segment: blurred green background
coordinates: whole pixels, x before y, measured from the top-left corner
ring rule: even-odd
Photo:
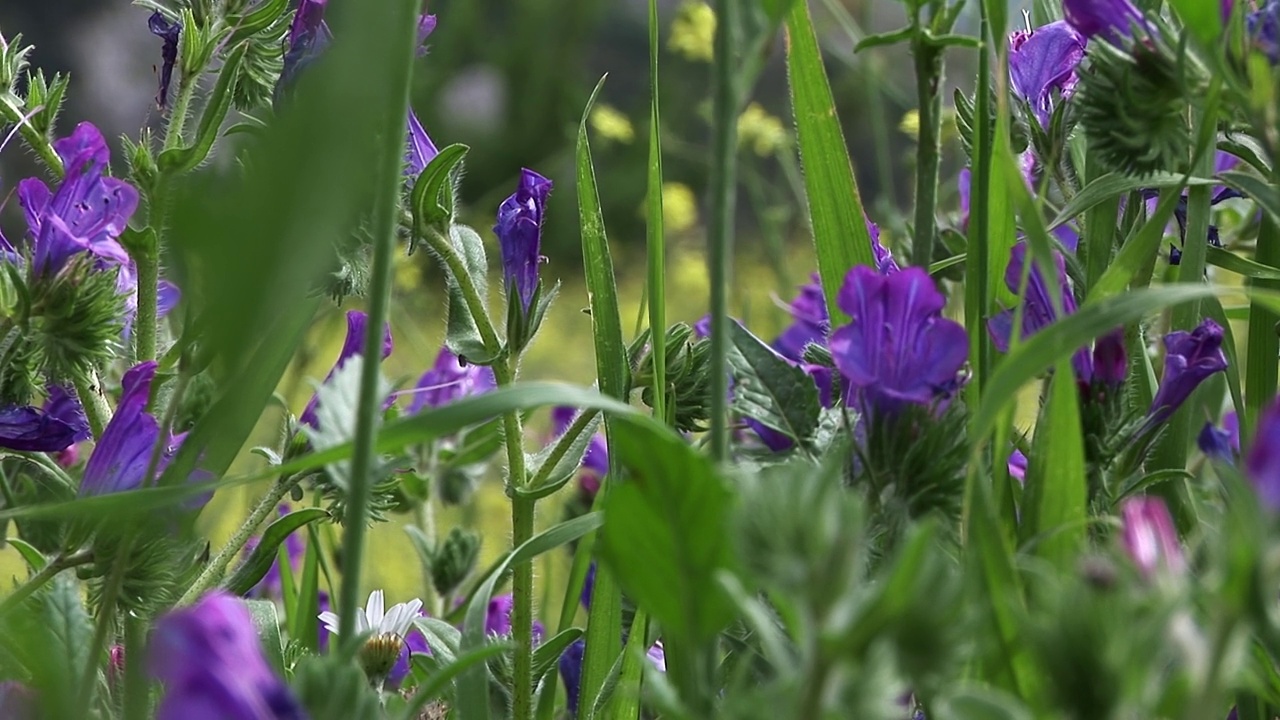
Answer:
[[[592,382],[594,363],[581,271],[571,152],[580,112],[597,78],[610,75],[590,124],[602,202],[619,279],[627,332],[638,328],[644,269],[644,202],[648,105],[646,0],[434,0],[428,4],[440,23],[415,71],[414,107],[438,145],[462,142],[471,147],[460,192],[467,219],[488,238],[497,204],[513,190],[520,167],[532,167],[555,181],[543,243],[544,277],[565,286],[522,368],[522,377]],[[852,48],[861,34],[895,29],[906,21],[901,0],[811,0],[864,202],[892,247],[904,236],[912,179],[914,83],[910,54],[902,47],[875,48],[855,55]],[[764,68],[739,125],[742,138],[733,308],[758,333],[770,339],[787,320],[779,305],[813,269],[793,142],[781,35],[767,47]],[[0,32],[36,44],[31,63],[47,72],[70,72],[73,80],[60,128],[90,119],[111,138],[160,123],[154,102],[161,41],[146,31],[148,11],[123,0],[8,0],[0,4]],[[714,16],[703,2],[660,0],[662,133],[665,152],[669,319],[691,323],[707,311],[702,208],[708,169],[709,62]],[[392,321],[397,349],[384,366],[387,377],[410,384],[433,361],[443,334],[442,278],[429,257],[423,253],[399,258]],[[386,588],[393,602],[421,593],[422,575],[398,518],[373,530],[365,585]],[[300,409],[310,393],[310,378],[323,377],[336,357],[344,327],[341,307],[325,310],[284,386],[294,410]],[[488,562],[508,546],[509,518],[495,470],[468,511],[445,513],[438,521],[442,531],[454,523],[474,524],[485,535],[481,559]],[[21,216],[10,193],[16,181],[37,169],[16,141],[0,153],[0,198],[7,198],[0,220],[11,238],[21,236]],[[262,487],[224,491],[204,512],[202,521],[215,547],[230,534]],[[946,98],[955,88],[972,89],[972,56],[962,52],[951,55]],[[962,159],[950,132],[943,172],[943,208],[954,208],[954,176]],[[540,581],[555,584],[564,555],[555,555]],[[540,525],[560,517],[555,498],[541,506]],[[536,419],[529,440],[546,436],[546,418]],[[262,439],[269,442],[277,417],[262,423]],[[973,32],[972,18],[964,19],[957,32]],[[4,576],[22,573],[16,565],[5,564]],[[246,454],[242,467],[259,460]]]

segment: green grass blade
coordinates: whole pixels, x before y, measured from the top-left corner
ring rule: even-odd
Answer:
[[[836,296],[846,274],[855,265],[876,265],[850,157],[839,120],[807,2],[792,3],[786,19],[787,39],[786,51],[792,107],[795,118],[810,219],[819,272],[833,326],[848,322],[848,317],[837,307]]]
[[[1056,364],[1053,378],[1050,382],[1048,403],[1041,421],[1037,426],[1031,469],[1027,477],[1027,495],[1031,507],[1025,518],[1028,522],[1027,535],[1040,537],[1036,552],[1061,569],[1068,569],[1075,560],[1086,529],[1088,495],[1079,402],[1079,391],[1070,362],[1062,359]]]
[[[650,103],[651,107],[650,118],[648,177],[646,201],[647,278],[648,324],[652,331],[650,337],[654,384],[654,414],[662,421],[667,422],[665,330],[666,326],[665,305],[665,241],[663,207],[663,174],[660,123],[658,58],[659,54],[657,4],[656,0],[649,1]]]
[[[1246,446],[1251,441],[1256,423],[1262,409],[1276,395],[1278,370],[1275,358],[1280,355],[1280,336],[1275,332],[1280,320],[1280,314],[1255,302],[1251,304],[1247,334],[1247,357],[1251,359],[1246,369],[1245,388],[1247,392],[1247,404],[1244,413],[1240,417],[1240,435]],[[1259,233],[1255,258],[1258,264],[1271,267],[1280,267],[1280,224],[1272,215],[1264,215]],[[1253,283],[1254,287],[1276,290],[1280,288],[1280,282],[1273,280],[1260,280]]]
[[[604,82],[602,77],[589,99],[583,113],[577,138],[576,157],[579,207],[585,276],[589,294],[599,389],[604,395],[620,399],[626,399],[630,382],[627,349],[623,341],[615,275],[602,216],[588,136],[587,123],[591,108]],[[621,648],[621,594],[610,573],[602,568],[597,571],[589,616],[580,690],[579,716],[587,717]],[[610,460],[610,470],[599,492],[606,497],[611,491],[616,473],[613,420],[606,418],[605,424]]]

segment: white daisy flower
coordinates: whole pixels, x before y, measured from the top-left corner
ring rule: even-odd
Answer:
[[[408,633],[422,606],[422,600],[415,598],[405,603],[394,604],[389,610],[384,612],[384,595],[382,590],[376,590],[370,593],[365,609],[358,608],[355,618],[355,630],[359,635],[372,630],[375,636],[392,634],[402,638]],[[337,635],[339,628],[339,616],[333,612],[327,611],[319,614],[319,618],[329,632]]]

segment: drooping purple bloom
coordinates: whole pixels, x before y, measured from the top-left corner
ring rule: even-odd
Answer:
[[[1063,0],[1063,9],[1066,21],[1081,34],[1089,39],[1100,37],[1118,45],[1123,39],[1131,36],[1135,26],[1145,30],[1149,28],[1143,14],[1128,0]]]
[[[117,239],[124,230],[138,203],[138,191],[127,183],[105,175],[110,153],[101,132],[89,122],[78,124],[71,136],[54,141],[54,149],[64,162],[66,173],[55,193],[38,178],[23,179],[19,184],[17,191],[28,226],[35,274],[49,276],[58,273],[73,255],[85,253],[93,257],[100,269],[120,268],[131,271],[132,261]]]
[[[519,296],[524,310],[528,312],[531,300],[539,280],[540,243],[547,198],[552,189],[552,182],[534,171],[523,168],[517,191],[503,202],[499,208],[494,231],[498,238],[503,263],[504,281],[507,294]]]
[[[420,175],[434,157],[438,154],[438,150],[415,113],[410,109],[408,119],[408,134],[405,175],[415,178]]]
[[[425,409],[440,407],[466,397],[490,391],[497,387],[492,368],[471,364],[464,364],[448,348],[441,348],[433,366],[420,377],[411,393],[411,402],[407,409],[408,414],[416,414]]]
[[[1157,497],[1132,497],[1124,501],[1121,508],[1122,522],[1121,540],[1123,548],[1144,578],[1151,579],[1160,571],[1175,575],[1185,572],[1186,564],[1172,519],[1163,501]]]
[[[163,39],[162,52],[162,66],[160,71],[159,88],[156,98],[156,105],[163,110],[167,105],[168,93],[178,54],[178,47],[181,31],[181,23],[177,21],[171,21],[161,12],[155,10],[148,20],[149,32]]]
[[[125,373],[122,382],[123,391],[117,410],[104,430],[86,465],[79,492],[81,497],[133,490],[149,484],[166,469],[182,444],[185,434],[163,433],[156,418],[146,411],[151,385],[157,369],[156,361],[148,361],[135,366]],[[153,477],[147,477],[147,472],[158,443],[160,448]],[[198,507],[208,500],[206,496],[192,501]]]
[[[609,461],[606,442],[602,433],[597,432],[592,436],[582,459],[578,480],[581,488],[590,498],[594,498],[599,489],[602,479],[608,472]],[[553,434],[557,438],[563,435],[578,415],[578,410],[568,406],[558,406],[552,409]]]
[[[350,358],[363,355],[367,322],[367,316],[364,312],[353,310],[346,313],[347,331],[343,346],[334,365],[325,378],[325,382],[330,381],[335,374]],[[316,413],[318,397],[314,394],[300,417],[301,423],[315,427],[317,422]],[[393,341],[389,324],[385,324],[381,359],[385,360],[393,352]]]
[[[579,639],[566,648],[560,657],[558,663],[559,672],[566,691],[567,707],[570,717],[576,717],[578,713],[578,706],[581,682],[582,667],[585,651],[585,640]]]
[[[65,420],[51,414],[45,410],[30,406],[11,405],[0,409],[0,448],[18,451],[35,452],[61,452],[77,441],[80,430]]]
[[[1262,412],[1259,417],[1256,433],[1245,461],[1245,473],[1254,487],[1263,506],[1273,511],[1280,511],[1280,399],[1272,401]]]
[[[1207,319],[1191,332],[1181,331],[1172,332],[1163,337],[1166,350],[1163,376],[1148,413],[1145,429],[1149,430],[1166,421],[1204,380],[1215,373],[1223,371],[1227,368],[1227,360],[1222,348],[1223,330],[1213,319]]]
[[[1011,82],[1014,91],[1029,104],[1041,126],[1048,127],[1055,95],[1066,97],[1076,85],[1075,69],[1084,56],[1085,41],[1066,21],[1057,21],[1028,32],[1024,31],[1015,32],[1010,38],[1008,62]]]
[[[946,301],[925,271],[917,266],[884,276],[867,267],[855,267],[849,272],[838,296],[839,307],[852,318],[850,324],[835,330],[828,344],[837,368],[848,384],[848,394],[860,400],[864,410],[892,411],[903,404],[927,404],[950,394],[959,384],[959,373],[967,358],[968,340],[963,326],[940,315]]]
[[[1023,299],[1021,311],[1021,339],[1025,339],[1055,322],[1059,318],[1058,309],[1065,315],[1075,313],[1077,306],[1067,278],[1065,261],[1061,253],[1053,252],[1056,274],[1056,285],[1050,285],[1038,263],[1032,262],[1024,293],[1019,295]],[[1022,277],[1026,266],[1028,249],[1026,242],[1022,241],[1013,246],[1005,274],[1005,284],[1016,296],[1020,293]],[[994,345],[1001,352],[1008,352],[1013,333],[1014,310],[1006,310],[988,320],[988,329]],[[1088,383],[1093,377],[1092,359],[1087,348],[1081,348],[1072,355],[1072,366],[1077,378]],[[1056,291],[1058,298],[1058,308],[1052,299]]]
[[[417,36],[417,55],[420,57],[427,54],[428,50],[426,44],[427,40],[434,31],[437,25],[437,19],[435,15],[425,13],[419,16]]]
[[[214,591],[190,607],[172,611],[157,622],[149,647],[150,673],[166,687],[155,716],[160,720],[210,720],[230,718],[241,720],[304,720],[307,716],[284,681],[274,674],[263,654],[253,622],[243,602],[225,593]]]

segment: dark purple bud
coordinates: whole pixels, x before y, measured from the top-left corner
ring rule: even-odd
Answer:
[[[1280,400],[1275,400],[1264,409],[1259,418],[1256,433],[1245,462],[1245,473],[1253,485],[1263,506],[1273,511],[1280,511]]]
[[[829,345],[837,368],[848,383],[849,394],[858,396],[867,409],[892,410],[903,403],[926,404],[952,393],[959,384],[958,375],[967,358],[968,338],[963,326],[942,316],[945,300],[926,271],[915,266],[886,276],[868,267],[855,267],[849,272],[838,296],[839,307],[854,320],[833,332]]]
[[[585,640],[579,639],[570,645],[559,658],[558,665],[560,675],[566,689],[567,707],[570,717],[577,717],[583,661],[585,650]]]
[[[367,322],[367,316],[364,312],[353,310],[346,313],[347,331],[343,346],[334,365],[325,378],[325,382],[329,381],[334,375],[351,357],[363,355]],[[301,423],[316,427],[316,418],[315,414],[318,398],[314,393],[299,419]],[[381,360],[385,360],[393,352],[393,341],[389,324],[384,324],[384,334]]]
[[[1067,22],[1085,37],[1090,39],[1100,36],[1117,45],[1123,39],[1132,35],[1134,26],[1145,29],[1150,29],[1141,12],[1128,0],[1063,0],[1063,10]]]
[[[1042,126],[1047,127],[1053,110],[1054,97],[1068,95],[1076,84],[1075,69],[1084,56],[1085,41],[1066,21],[1057,21],[1031,31],[1015,33],[1010,39],[1009,62],[1010,79],[1014,91],[1028,103]]]
[[[1025,479],[1028,468],[1028,459],[1022,451],[1015,448],[1010,455],[1007,463],[1008,473],[1021,483],[1025,483]]]
[[[491,598],[487,612],[485,626],[485,635],[493,635],[502,636],[510,634],[512,626],[511,615],[514,605],[514,599],[511,594]]]
[[[1234,463],[1234,452],[1231,445],[1231,433],[1226,430],[1214,426],[1212,422],[1206,422],[1197,438],[1197,446],[1206,457],[1228,463]]]
[[[425,13],[420,16],[418,24],[417,44],[418,46],[417,55],[420,57],[428,53],[426,42],[437,26],[437,19],[435,15]]]
[[[585,609],[590,609],[597,569],[595,562],[591,562],[588,567],[584,580],[582,591],[580,595],[580,602]]]
[[[61,452],[76,442],[79,431],[76,427],[44,410],[29,406],[11,406],[0,408],[0,448],[18,451],[35,452]]]
[[[1132,497],[1124,501],[1121,509],[1122,521],[1121,539],[1125,551],[1144,578],[1151,579],[1159,572],[1166,572],[1172,575],[1179,575],[1185,572],[1186,564],[1172,519],[1163,501],[1156,497]]]
[[[156,11],[149,17],[148,26],[151,33],[163,39],[162,52],[162,66],[160,71],[159,88],[156,98],[156,105],[163,110],[167,105],[168,94],[173,72],[178,56],[178,47],[181,31],[181,23],[177,21],[170,21],[163,13]]]
[[[491,391],[497,386],[491,367],[462,363],[459,358],[446,348],[441,348],[433,367],[424,373],[410,392],[413,396],[406,412],[414,415],[425,409],[441,407],[462,398]]]
[[[498,237],[503,264],[504,281],[508,295],[518,295],[526,314],[539,279],[540,243],[547,198],[552,189],[552,182],[534,171],[523,169],[517,191],[503,202],[499,208],[494,232]]]
[[[1094,346],[1092,359],[1093,371],[1093,380],[1097,383],[1113,388],[1121,386],[1125,381],[1127,373],[1127,355],[1123,328],[1119,328],[1098,338]]]
[[[1165,336],[1164,341],[1166,351],[1164,371],[1157,393],[1148,412],[1147,429],[1166,421],[1203,381],[1215,373],[1223,371],[1227,366],[1227,359],[1221,348],[1223,340],[1223,329],[1211,319],[1207,319],[1191,332],[1175,331]]]
[[[156,711],[157,720],[184,720],[195,717],[233,718],[243,720],[303,720],[306,716],[285,682],[274,674],[264,656],[253,622],[243,601],[222,592],[212,592],[192,606],[172,611],[157,622],[149,647],[149,666],[152,675],[163,684],[165,693]]]

